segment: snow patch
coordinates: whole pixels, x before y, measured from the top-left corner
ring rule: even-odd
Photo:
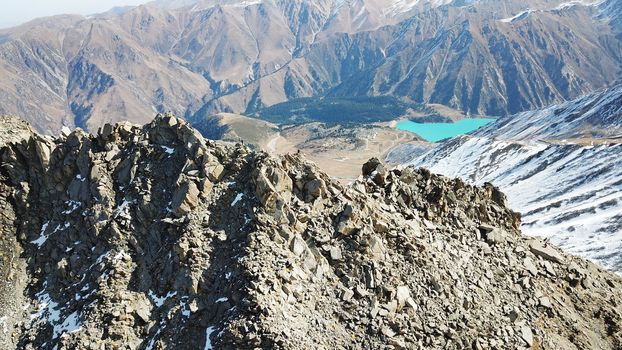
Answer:
[[[39,247],[40,247],[44,244],[47,239],[47,235],[45,235],[45,233],[49,225],[49,221],[45,223],[42,226],[40,233],[40,237],[37,239],[33,241],[30,242],[34,244],[35,244]]]
[[[168,299],[177,295],[177,292],[169,292],[166,296],[162,297],[157,296],[154,292],[150,290],[149,292],[149,296],[156,307],[161,307]]]
[[[30,242],[36,245],[40,248],[47,240],[51,235],[65,229],[69,227],[71,225],[67,222],[63,225],[65,226],[57,225],[57,226],[52,233],[46,235],[45,232],[46,231],[49,224],[49,222],[46,222],[42,227],[41,231],[40,236],[39,238]]]
[[[65,318],[64,322],[60,325],[54,326],[54,339],[61,335],[65,333],[74,333],[78,332],[82,330],[82,326],[79,313],[76,311],[71,314]]]
[[[419,5],[428,5],[431,7],[440,7],[449,4],[454,0],[393,0],[392,3],[383,10],[383,15],[388,16],[397,16],[401,14],[407,13],[411,11]]]
[[[204,350],[213,350],[213,346],[212,346],[210,338],[215,329],[215,328],[211,326],[206,329],[206,340],[204,348]]]
[[[131,216],[129,212],[130,207],[129,206],[129,205],[134,203],[134,201],[129,201],[131,200],[124,199],[124,201],[117,207],[115,217],[120,217],[131,220]]]
[[[185,296],[181,298],[180,303],[181,310],[182,316],[186,317],[187,318],[191,316],[192,312],[188,304],[188,298],[189,297]]]
[[[244,194],[242,193],[238,193],[236,197],[232,203],[231,202],[231,207],[233,207],[243,198]]]
[[[573,0],[575,1],[571,1],[559,4],[558,6],[553,9],[556,10],[562,10],[570,8],[577,6],[598,6],[602,4],[603,2],[602,0],[594,1],[589,1]]]
[[[164,152],[170,155],[174,154],[175,150],[173,148],[162,145],[160,146],[164,151]]]
[[[78,209],[82,204],[82,203],[77,201],[71,200],[69,200],[64,203],[67,205],[68,209],[62,212],[62,214],[67,215],[71,214],[72,213]]]
[[[37,320],[47,323],[53,327],[53,334],[52,339],[55,339],[65,333],[74,333],[80,331],[82,328],[79,312],[77,310],[66,317],[62,318],[62,312],[64,308],[54,301],[48,292],[46,292],[47,286],[47,282],[44,282],[43,289],[42,291],[36,294],[36,296],[39,306],[37,312],[31,315],[31,320],[37,322]]]
[[[465,136],[457,140],[451,140],[414,161],[413,165],[427,168],[431,171],[451,177],[460,177],[471,183],[479,185],[489,182],[497,186],[507,195],[510,207],[521,212],[523,216],[523,230],[525,234],[550,238],[553,243],[571,252],[593,260],[607,268],[620,271],[622,267],[616,260],[622,248],[622,235],[620,231],[622,215],[622,145],[581,146],[548,144],[544,142],[531,142],[505,141],[485,137]],[[564,120],[559,115],[557,120]]]
[[[256,0],[252,1],[243,1],[237,4],[233,4],[230,6],[235,7],[247,7],[260,4],[263,3],[263,0]]]
[[[498,21],[505,23],[513,23],[520,20],[527,18],[533,11],[529,9],[526,10],[521,12],[512,17],[501,19]]]

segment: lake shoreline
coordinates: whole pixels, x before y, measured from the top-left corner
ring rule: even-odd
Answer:
[[[396,121],[390,125],[399,130],[415,133],[427,141],[431,142],[435,142],[472,132],[486,125],[496,121],[494,118],[467,118],[451,123],[418,123],[411,120],[406,120]]]

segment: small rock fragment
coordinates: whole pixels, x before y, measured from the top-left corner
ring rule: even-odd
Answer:
[[[531,328],[527,326],[522,326],[521,329],[521,336],[522,340],[524,340],[526,344],[530,347],[533,345],[533,336]]]
[[[557,250],[550,246],[545,245],[541,242],[536,240],[532,240],[529,245],[530,245],[530,249],[533,254],[547,260],[560,264],[564,263],[564,258]]]
[[[332,261],[339,261],[343,260],[342,252],[340,247],[336,246],[334,246],[330,248],[330,257]]]

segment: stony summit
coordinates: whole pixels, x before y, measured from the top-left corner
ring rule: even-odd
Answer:
[[[622,299],[620,278],[583,259],[567,255],[545,241],[520,234],[520,215],[507,208],[505,196],[493,186],[476,187],[416,168],[388,169],[375,158],[365,164],[360,177],[347,187],[331,179],[299,154],[275,157],[238,145],[227,145],[204,139],[196,130],[171,115],[161,115],[143,127],[125,123],[103,126],[95,136],[78,130],[54,138],[38,135],[26,123],[7,117],[0,119],[0,240],[0,306],[10,316],[0,319],[0,344],[7,349],[213,349],[621,349]]]

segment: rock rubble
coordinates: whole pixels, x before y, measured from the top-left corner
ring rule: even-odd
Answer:
[[[52,140],[28,131],[20,137],[0,142],[0,205],[1,235],[0,340],[10,348],[35,349],[209,349],[213,348],[326,349],[617,349],[622,347],[620,278],[587,261],[566,254],[541,239],[525,237],[519,232],[520,216],[507,207],[504,194],[490,184],[480,188],[414,168],[388,169],[375,158],[366,163],[358,179],[347,187],[331,179],[300,155],[274,157],[236,145],[225,145],[206,140],[196,130],[171,115],[161,115],[143,127],[125,123],[103,126],[95,136],[76,130]],[[3,124],[19,123],[13,119],[2,119]]]

